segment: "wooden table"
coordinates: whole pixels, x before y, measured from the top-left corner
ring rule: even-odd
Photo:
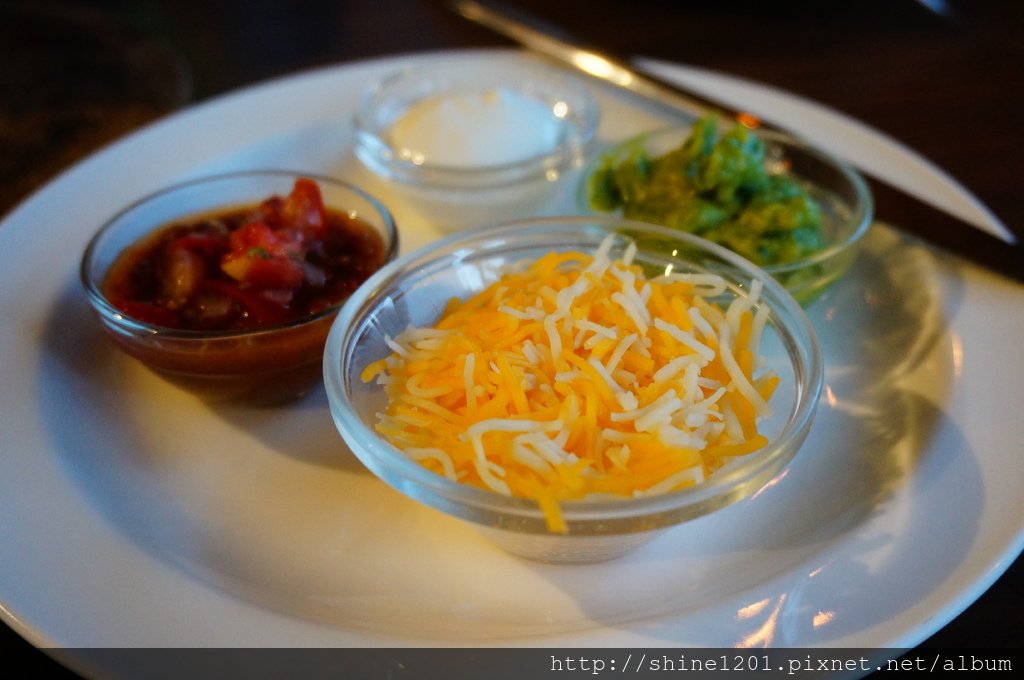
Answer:
[[[1024,234],[1024,202],[1020,198],[1024,139],[1020,115],[1024,108],[1024,6],[1014,0],[943,1],[871,0],[851,3],[653,0],[517,0],[514,4],[593,43],[624,53],[640,55],[711,69],[771,85],[813,99],[863,121],[915,149],[962,182],[1018,234]],[[305,69],[371,57],[427,50],[511,45],[451,14],[440,0],[317,0],[253,3],[243,0],[148,0],[130,3],[96,1],[71,3],[64,9],[33,1],[0,5],[0,55],[7,66],[0,71],[3,95],[0,108],[0,211],[6,211],[35,187],[92,150],[165,112],[259,81]],[[1021,647],[1022,566],[1020,560],[976,603],[923,644],[928,647]],[[41,668],[51,663],[5,627],[0,633],[3,646],[19,649]],[[134,55],[133,67],[123,63],[127,52]]]

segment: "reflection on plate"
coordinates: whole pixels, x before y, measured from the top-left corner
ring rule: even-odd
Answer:
[[[407,501],[366,473],[336,435],[321,391],[285,410],[210,406],[171,386],[108,346],[90,320],[76,280],[77,256],[96,224],[135,197],[188,176],[247,166],[277,166],[334,174],[361,183],[367,179],[351,155],[348,118],[361,85],[405,63],[389,59],[318,72],[250,89],[187,111],[128,138],[73,168],[10,215],[0,230],[0,350],[2,354],[0,492],[0,546],[10,558],[0,561],[0,615],[35,642],[71,646],[325,646],[469,644],[501,645],[910,646],[923,639],[969,604],[1020,551],[1024,511],[1016,500],[1024,482],[1013,443],[1024,439],[1024,424],[1009,411],[1024,380],[1024,365],[996,363],[1009,352],[1007,330],[1024,325],[1024,292],[983,273],[957,267],[881,225],[872,231],[852,272],[809,309],[825,350],[827,392],[810,436],[796,463],[752,499],[668,532],[625,559],[597,565],[553,566],[513,559],[456,521]],[[884,163],[903,163],[908,177],[936,177],[917,159],[856,125],[779,93],[675,66],[668,71],[695,86],[741,93],[754,111],[784,107],[796,127],[865,134]],[[601,91],[603,141],[612,141],[665,122]],[[384,190],[409,251],[440,232]],[[498,52],[430,56],[437,59],[522,59]],[[960,188],[946,188],[967,212],[977,207]],[[257,120],[236,115],[254,105],[267,111]],[[37,237],[39,223],[52,229],[45,242]],[[299,111],[284,105],[297,99],[310,103]],[[571,180],[563,204],[573,209]]]

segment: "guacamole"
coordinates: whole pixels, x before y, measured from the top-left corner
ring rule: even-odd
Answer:
[[[690,135],[681,146],[661,156],[653,157],[638,145],[623,158],[608,157],[592,176],[588,188],[591,207],[601,211],[621,210],[624,217],[684,230],[725,246],[759,265],[780,264],[797,260],[824,247],[820,207],[800,185],[787,176],[768,174],[764,164],[765,150],[763,142],[749,129],[738,125],[719,136],[715,117],[705,117],[695,124]]]

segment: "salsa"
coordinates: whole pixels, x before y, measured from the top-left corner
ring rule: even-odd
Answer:
[[[663,155],[654,157],[641,147],[632,148],[625,158],[607,157],[591,178],[588,197],[592,208],[603,211],[621,210],[626,218],[667,226],[692,233],[727,247],[759,265],[781,264],[798,260],[824,247],[821,208],[802,186],[786,175],[769,173],[765,167],[765,147],[763,141],[747,127],[737,125],[719,136],[716,117],[701,118],[693,127],[690,136],[678,147]]]
[[[229,209],[163,227],[125,250],[104,280],[103,291],[110,303],[129,317],[158,326],[186,330],[219,331],[244,330],[280,324],[312,316],[341,302],[385,262],[387,251],[380,234],[356,217],[325,207],[317,183],[301,177],[287,197],[272,196],[256,206]]]

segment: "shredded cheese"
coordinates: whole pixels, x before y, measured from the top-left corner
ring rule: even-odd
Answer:
[[[726,291],[726,282],[716,275],[669,273],[649,280],[633,261],[635,246],[614,262],[608,257],[611,236],[593,254],[552,252],[520,270],[509,270],[502,279],[466,301],[453,300],[434,328],[411,328],[385,341],[392,354],[365,367],[362,379],[382,383],[389,399],[386,413],[378,415],[377,431],[417,462],[447,478],[503,494],[536,499],[552,532],[568,532],[560,502],[611,495],[629,497],[667,493],[701,482],[732,458],[752,453],[768,443],[757,429],[757,420],[770,414],[769,399],[779,380],[762,366],[757,347],[769,318],[768,307],[759,303],[760,288],[755,281],[747,298],[737,297],[723,310],[706,299]]]

